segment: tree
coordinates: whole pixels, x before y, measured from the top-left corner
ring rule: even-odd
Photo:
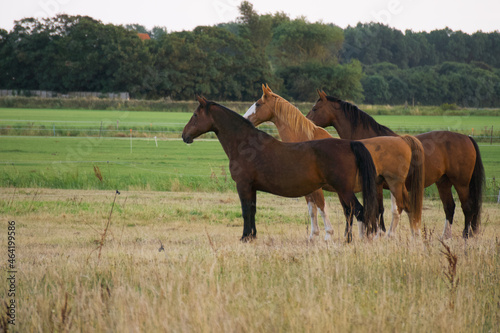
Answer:
[[[306,62],[317,62],[324,65],[330,65],[338,63],[338,58],[343,40],[343,30],[335,26],[321,23],[309,23],[303,18],[291,21],[282,23],[274,30],[271,53],[273,61],[278,67],[297,66]]]
[[[317,99],[316,89],[324,89],[328,94],[333,95],[339,98],[353,100],[362,100],[363,96],[360,81],[362,74],[362,70],[360,62],[355,60],[353,62],[343,65],[325,65],[315,62],[308,62],[299,66],[290,66],[280,69],[277,74],[284,80],[284,89],[283,96],[293,100],[310,101]]]
[[[205,94],[213,99],[236,100],[253,100],[258,96],[261,83],[266,82],[271,83],[275,82],[264,54],[259,53],[249,41],[235,35],[223,28],[215,27],[198,27],[192,32],[186,32],[173,33],[163,37],[156,46],[155,67],[161,78],[158,94],[165,96],[170,96],[175,99],[191,99],[196,94]]]
[[[387,104],[390,98],[389,85],[382,75],[371,75],[369,76],[365,76],[362,80],[363,89],[365,94],[365,102],[371,104]]]
[[[268,46],[272,39],[272,32],[273,20],[272,16],[268,15],[261,16],[253,9],[253,5],[247,1],[243,1],[239,6],[240,16],[237,21],[241,24],[240,35],[249,40],[258,51],[265,52],[266,47]]]

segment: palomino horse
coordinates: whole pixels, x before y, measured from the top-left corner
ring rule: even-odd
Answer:
[[[474,139],[465,135],[447,131],[433,131],[415,136],[422,142],[425,152],[425,188],[436,183],[446,216],[443,238],[450,238],[455,208],[451,187],[454,186],[460,199],[465,219],[465,224],[462,237],[468,238],[471,225],[473,235],[479,231],[482,199],[482,190],[484,182],[484,170],[478,146]],[[307,116],[311,120],[320,127],[334,126],[341,138],[355,140],[380,136],[399,136],[388,128],[378,123],[370,116],[356,106],[333,97],[327,96],[325,92],[318,91],[320,97]],[[399,219],[399,214],[393,211],[393,218]],[[407,187],[411,189],[411,184],[407,183]]]
[[[423,157],[423,148],[418,140],[410,136],[402,137],[389,137],[361,140],[372,156],[377,171],[378,195],[379,205],[382,205],[382,186],[384,181],[396,199],[400,213],[404,208],[410,215],[412,233],[419,233],[423,198],[423,163],[419,159]],[[263,95],[247,112],[244,117],[248,119],[256,126],[269,120],[275,124],[283,141],[292,142],[297,142],[327,138],[331,138],[330,134],[322,128],[317,126],[309,120],[295,107],[283,98],[273,93],[268,86],[263,85]],[[319,190],[306,197],[311,217],[312,233],[318,230],[316,215],[311,208],[315,203],[319,208],[323,216],[326,232],[331,227],[326,214],[323,192]],[[416,191],[412,191],[410,198],[404,184],[411,168]],[[392,224],[388,234],[390,234],[396,226]],[[332,192],[332,188],[324,187],[323,188]],[[381,224],[383,229],[383,218]]]
[[[231,175],[236,184],[241,203],[244,222],[242,241],[256,237],[255,215],[256,211],[256,191],[262,191],[286,197],[303,197],[327,184],[336,190],[343,204],[366,223],[368,232],[376,231],[378,209],[376,197],[375,167],[368,151],[362,143],[353,141],[337,139],[329,139],[298,143],[284,143],[257,129],[247,120],[240,115],[214,102],[198,97],[199,105],[184,129],[182,135],[184,142],[189,143],[202,134],[212,131],[216,134],[229,159],[229,167]],[[362,189],[364,210],[355,199],[355,192]]]

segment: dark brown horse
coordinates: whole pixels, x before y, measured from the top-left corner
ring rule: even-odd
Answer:
[[[443,238],[451,238],[451,229],[455,208],[451,187],[454,186],[460,199],[465,219],[465,224],[463,232],[463,237],[468,239],[471,226],[473,235],[479,231],[482,200],[482,190],[484,182],[484,170],[479,149],[474,139],[465,135],[447,131],[433,131],[415,136],[421,141],[425,151],[425,188],[436,183],[446,216]],[[320,97],[307,116],[311,120],[320,127],[334,126],[341,138],[355,140],[380,136],[399,136],[388,128],[378,123],[370,116],[356,106],[349,103],[327,95],[323,92],[318,91]],[[406,186],[410,187],[408,181]]]
[[[184,142],[189,143],[202,134],[211,131],[215,133],[229,159],[229,168],[240,198],[244,223],[242,240],[256,237],[255,215],[256,211],[256,191],[262,191],[286,197],[297,197],[304,196],[326,185],[332,186],[338,193],[347,214],[361,218],[365,223],[369,233],[376,230],[378,208],[376,198],[375,167],[368,151],[362,143],[336,139],[328,139],[298,143],[284,143],[257,129],[247,120],[238,114],[214,102],[198,97],[199,105],[184,129],[182,135]],[[363,208],[355,198],[355,191],[363,191]]]

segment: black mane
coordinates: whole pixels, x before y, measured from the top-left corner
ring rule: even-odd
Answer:
[[[396,135],[393,131],[387,127],[380,124],[372,117],[365,112],[359,109],[357,106],[350,103],[331,96],[327,96],[327,101],[338,103],[345,116],[349,121],[354,129],[359,125],[360,125],[367,129],[371,128],[375,131],[377,135]]]
[[[248,125],[253,128],[255,128],[255,127],[252,122],[242,116],[236,112],[224,106],[213,101],[207,101],[206,110],[210,109],[210,106],[214,105],[221,109],[230,115],[241,120],[243,124]]]

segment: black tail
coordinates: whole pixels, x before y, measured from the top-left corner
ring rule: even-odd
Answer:
[[[472,137],[469,137],[474,146],[476,153],[476,158],[474,170],[469,184],[469,196],[468,200],[472,211],[472,215],[471,226],[474,235],[479,231],[480,223],[480,219],[482,203],[482,199],[483,189],[485,181],[485,173],[478,145]]]
[[[355,155],[356,163],[361,178],[362,186],[362,192],[364,211],[364,222],[367,227],[367,233],[369,234],[377,231],[378,204],[377,197],[376,179],[377,173],[371,155],[362,142],[355,141],[351,141],[351,149]]]

